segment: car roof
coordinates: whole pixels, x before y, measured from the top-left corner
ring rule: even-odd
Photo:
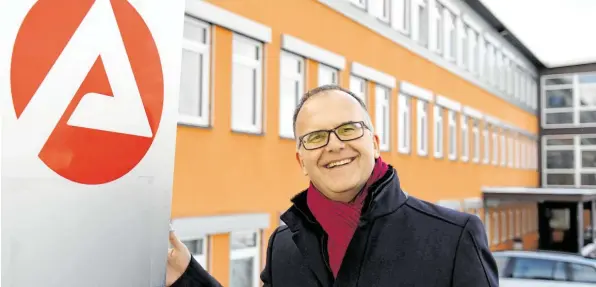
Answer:
[[[596,267],[596,259],[587,258],[575,253],[552,251],[543,251],[545,250],[536,251],[506,250],[508,251],[497,251],[493,252],[493,256],[509,257],[528,258],[547,259],[574,263],[587,264]]]

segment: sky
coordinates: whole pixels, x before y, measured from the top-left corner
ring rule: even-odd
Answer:
[[[480,0],[531,52],[547,67],[554,67],[588,63],[596,63],[596,0]]]

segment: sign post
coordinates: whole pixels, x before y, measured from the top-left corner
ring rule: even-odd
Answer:
[[[184,5],[184,0],[6,0],[0,12],[0,35],[1,179],[0,183],[1,243],[1,286],[7,287],[164,286],[173,176]]]

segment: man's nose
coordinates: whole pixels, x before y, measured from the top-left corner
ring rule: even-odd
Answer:
[[[326,147],[327,151],[333,152],[331,151],[337,151],[342,149],[345,147],[345,143],[339,139],[335,133],[330,133],[329,137],[329,141]]]

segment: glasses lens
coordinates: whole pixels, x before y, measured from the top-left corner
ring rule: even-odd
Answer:
[[[362,136],[363,132],[363,127],[361,123],[348,123],[337,128],[337,131],[336,129],[338,135],[341,140],[351,140],[359,137]]]
[[[303,143],[306,149],[313,149],[326,145],[328,139],[329,133],[325,131],[317,131],[306,135],[303,139]]]

